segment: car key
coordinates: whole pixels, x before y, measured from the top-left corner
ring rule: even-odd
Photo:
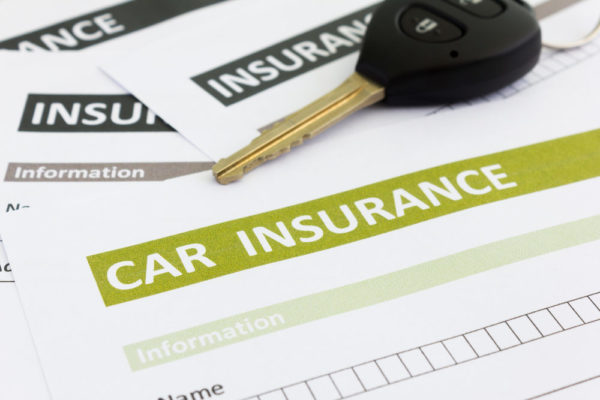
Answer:
[[[264,132],[243,149],[215,164],[212,171],[219,182],[225,184],[238,180],[245,174],[267,161],[275,158],[316,135],[354,112],[381,101],[393,105],[425,105],[453,103],[484,95],[503,88],[529,72],[538,62],[541,51],[541,31],[532,9],[520,0],[387,0],[382,3],[375,12],[367,30],[355,73],[338,88],[279,122]]]

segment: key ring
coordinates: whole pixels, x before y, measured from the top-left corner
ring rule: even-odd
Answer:
[[[544,47],[556,50],[565,50],[580,47],[591,42],[593,40],[600,34],[600,19],[594,29],[587,35],[581,39],[570,42],[559,43],[547,42],[544,41],[543,44]]]

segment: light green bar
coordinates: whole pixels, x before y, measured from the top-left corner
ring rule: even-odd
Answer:
[[[516,262],[600,239],[600,215],[506,239],[360,282],[288,301],[137,343],[125,346],[124,350],[131,368],[135,371],[156,366],[277,331],[381,303]],[[149,353],[151,349],[161,349],[162,358],[153,350],[154,359],[150,360]],[[242,334],[235,327],[237,322],[248,334]],[[139,355],[139,351],[145,355],[145,363]],[[248,322],[255,330],[249,333]]]
[[[514,149],[461,161],[419,171],[290,206],[208,226],[135,245],[86,257],[106,306],[112,306],[135,300],[247,270],[314,253],[370,238],[472,208],[594,178],[600,177],[600,129]],[[148,268],[163,268],[168,262],[171,268],[181,273],[162,273],[149,284],[134,285],[126,290],[116,287],[108,278],[118,267],[118,280],[127,283],[139,282],[147,273]],[[282,235],[287,231],[294,242],[291,246],[273,242],[272,252],[257,244],[257,227]],[[180,251],[191,246],[195,249],[204,249],[209,260],[217,266],[207,268],[205,263],[197,261],[192,272],[183,262]],[[445,195],[436,203],[423,191],[422,184],[453,187],[458,195],[458,200],[449,200]],[[356,226],[343,234],[333,233],[321,214],[327,215],[335,226],[347,226],[349,219],[343,211],[343,206],[357,221]],[[359,205],[366,201],[369,207],[378,202],[383,204],[384,216],[376,215],[373,221],[368,220]],[[321,239],[306,240],[308,232],[294,227],[293,221],[300,216],[307,219],[304,223],[322,234]],[[241,232],[256,246],[253,256],[240,239]],[[418,201],[403,198],[409,193]],[[157,254],[162,257],[160,262],[153,261]],[[471,188],[484,190],[477,195]],[[410,206],[406,210],[397,206]]]

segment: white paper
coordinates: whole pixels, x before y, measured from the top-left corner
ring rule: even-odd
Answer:
[[[150,162],[158,160],[167,161],[180,160],[177,156],[182,155],[182,160],[188,161],[196,158],[200,154],[191,149],[180,140],[171,139],[163,140],[163,133],[146,134],[142,136],[138,133],[132,134],[98,133],[80,135],[86,137],[77,138],[80,134],[48,133],[27,134],[17,133],[16,127],[22,114],[22,103],[25,98],[24,92],[13,91],[12,84],[17,83],[37,92],[48,90],[71,94],[82,87],[88,88],[83,93],[91,93],[88,89],[98,94],[110,94],[123,93],[122,91],[106,82],[89,67],[84,66],[80,69],[87,71],[80,76],[71,74],[73,70],[78,70],[79,61],[69,60],[65,57],[64,61],[58,62],[42,59],[38,62],[49,70],[40,76],[39,64],[35,69],[31,64],[21,65],[23,76],[30,74],[23,83],[12,75],[3,87],[9,89],[9,96],[3,97],[6,101],[3,105],[5,110],[10,110],[11,117],[5,120],[10,134],[2,138],[10,138],[10,142],[2,142],[2,158],[6,153],[10,156],[7,161],[27,162],[36,163],[61,162],[67,160],[79,163],[92,162],[145,161]],[[3,361],[0,365],[1,375],[7,379],[2,379],[2,389],[0,397],[15,398],[44,398],[44,389],[41,374],[32,372],[39,369],[36,365],[36,357],[30,345],[28,331],[18,307],[18,299],[12,283],[7,288],[1,292],[3,309],[3,320],[12,328],[3,335],[3,349],[5,344],[9,344],[8,348],[1,351]],[[39,28],[63,20],[63,16],[76,17],[81,14],[99,8],[116,4],[116,2],[104,1],[93,2],[69,2],[53,2],[52,6],[43,2],[30,2],[30,6],[40,11],[42,6],[48,8],[27,17],[26,24],[19,18],[8,18],[6,23],[2,24],[0,37],[10,37],[20,34],[25,31]],[[87,204],[94,204],[97,200],[93,194],[85,200],[80,199],[82,189],[88,192],[93,193],[100,189],[104,191],[108,184],[102,183],[100,188],[96,189],[96,184],[44,183],[44,187],[30,183],[15,183],[9,192],[2,192],[12,194],[5,198],[12,204],[19,204],[26,205],[31,202],[26,201],[20,202],[24,197],[19,193],[32,193],[33,198],[40,199],[40,193],[57,192],[61,194],[60,198],[56,196],[50,203],[48,210],[57,202],[73,197]],[[130,35],[132,44],[137,48],[137,43],[143,43],[162,36],[168,31],[179,24],[175,23],[163,30],[157,30],[152,34],[141,33]],[[25,232],[35,232],[43,218],[36,222],[30,221],[23,227],[15,227],[19,232],[16,237],[27,236],[25,243],[31,243],[41,239],[41,234],[31,236]],[[580,369],[574,368],[569,376],[560,375],[556,381],[556,386],[571,384],[575,381],[579,382],[587,370],[587,365],[582,365]],[[129,46],[126,41],[122,41],[123,45],[111,45],[107,43],[91,47],[97,49],[100,54],[105,48],[107,54]],[[587,121],[569,122],[560,123],[555,132],[559,134],[559,128],[577,129],[586,127]],[[71,391],[72,387],[65,390],[62,386],[71,385],[71,381],[65,383],[62,365],[54,376],[62,390]],[[12,7],[16,4],[23,10],[21,1],[12,2],[5,0],[0,5],[1,15],[7,15],[4,10],[16,11],[5,7]],[[196,176],[178,180],[176,186],[196,185],[198,181]],[[153,233],[144,233],[135,237],[128,237],[129,243],[133,243],[153,237]],[[532,387],[537,383],[540,389],[533,394],[555,389],[544,382],[533,382]],[[82,379],[73,386],[83,391],[87,389],[83,383],[88,381],[89,376],[81,374]],[[279,383],[260,386],[260,383],[255,385],[256,389],[253,393],[275,388]],[[585,397],[587,393],[593,393],[593,389],[587,389],[589,385],[581,384],[578,394]],[[108,214],[110,209],[120,208],[120,202],[114,201],[111,206],[107,206],[101,211]],[[145,198],[154,196],[156,188],[144,193]],[[55,226],[63,226],[58,214],[53,222]],[[300,374],[291,375],[289,382],[300,379]],[[13,62],[3,58],[3,67],[7,67]],[[129,147],[137,149],[143,148],[141,153],[132,153]],[[120,246],[124,240],[120,238],[114,242],[114,246]],[[582,347],[587,343],[585,336],[577,336],[581,339]],[[305,368],[305,371],[314,371],[314,363]],[[150,384],[152,395],[157,394],[152,390],[161,385]],[[46,274],[43,278],[54,283],[55,277],[49,278]],[[10,367],[10,373],[3,372],[5,365]],[[202,175],[208,183],[210,179],[207,173]],[[44,324],[52,324],[57,321],[44,320]],[[170,200],[172,204],[178,201],[179,197],[175,195],[175,199]],[[231,309],[233,313],[240,305],[236,304]],[[85,360],[83,365],[90,365],[90,360]],[[300,164],[295,170],[300,174]],[[427,388],[420,387],[415,390],[427,390]],[[123,222],[115,219],[112,224]],[[4,149],[10,148],[10,152],[4,153]],[[551,303],[543,304],[539,303],[540,308]],[[9,364],[4,363],[7,358],[11,360]],[[71,363],[72,360],[62,360],[62,362]],[[189,382],[193,380],[186,377],[184,381]],[[14,188],[23,184],[28,187]],[[221,214],[217,214],[217,218],[223,218]],[[174,227],[173,232],[178,231],[178,227]],[[553,296],[548,296],[548,300],[553,300]],[[67,202],[73,206],[72,199]],[[199,22],[190,20],[190,24]],[[366,353],[373,349],[366,348]],[[334,363],[342,364],[337,359]],[[65,248],[59,245],[58,250]],[[370,397],[377,394],[366,394]],[[57,138],[61,143],[57,146]],[[133,210],[133,206],[125,210]],[[160,236],[163,232],[155,232]],[[21,99],[21,104],[15,99]],[[351,185],[351,180],[345,182]],[[66,211],[62,216],[68,216]],[[73,369],[72,363],[68,368]],[[419,162],[413,158],[412,162]],[[108,363],[101,367],[108,367]],[[461,371],[461,378],[465,375]],[[185,320],[190,321],[186,315]],[[277,201],[271,206],[276,206]],[[240,210],[243,215],[245,210]],[[265,196],[264,201],[269,200]],[[237,374],[235,380],[237,386]],[[327,372],[323,367],[321,370]],[[68,65],[69,70],[64,66]],[[569,346],[573,347],[570,341]],[[366,354],[364,360],[368,358]],[[417,392],[422,394],[426,392]]]
[[[56,184],[62,194],[40,197],[41,185],[4,184],[11,201],[31,205],[23,212],[4,214],[5,239],[52,395],[61,399],[89,398],[190,399],[194,391],[211,388],[227,399],[284,398],[307,393],[306,381],[317,398],[341,398],[330,380],[334,374],[343,393],[366,391],[364,398],[429,398],[434,397],[487,398],[528,398],[577,382],[596,373],[598,324],[579,322],[566,332],[538,337],[524,316],[551,307],[565,324],[574,319],[563,302],[584,299],[592,315],[595,306],[590,297],[599,291],[595,255],[600,249],[597,241],[546,254],[374,306],[301,325],[133,373],[123,351],[125,345],[378,276],[476,247],[600,214],[596,199],[600,181],[595,178],[478,207],[324,251],[286,260],[109,307],[104,304],[85,257],[91,255],[299,203],[434,166],[548,140],[597,128],[600,121],[595,109],[597,58],[547,83],[546,94],[561,89],[561,96],[535,96],[537,107],[528,107],[533,97],[519,96],[511,108],[495,104],[481,105],[474,119],[472,109],[442,114],[426,120],[379,127],[366,132],[345,123],[303,157],[292,157],[256,171],[249,179],[227,187],[217,185],[209,172],[153,185],[138,185],[82,194],[79,185]],[[399,352],[414,375],[437,368],[422,376],[389,385],[373,367]],[[508,320],[523,343],[510,350],[495,351],[480,329],[497,325],[506,332]],[[449,339],[466,334],[479,353],[478,359],[442,369],[449,356],[428,345],[447,341],[455,357],[470,357],[464,346]],[[355,373],[363,378],[357,388],[354,378],[335,375],[335,371]],[[589,92],[565,89],[586,81]],[[431,356],[430,365],[414,348],[422,349]],[[515,337],[508,335],[501,344],[508,347]],[[393,360],[384,367],[393,376]]]
[[[78,185],[80,191],[101,191],[112,182],[117,185],[134,185],[148,183],[142,179],[138,182],[112,177],[111,173],[104,179],[87,179],[82,175],[124,164],[120,170],[139,169],[139,163],[145,163],[146,171],[155,172],[176,161],[196,165],[190,170],[204,170],[210,167],[210,160],[175,132],[165,130],[153,132],[129,132],[131,124],[118,125],[110,123],[115,101],[124,103],[117,116],[128,121],[138,108],[144,122],[148,114],[140,105],[136,107],[123,90],[103,75],[84,54],[35,55],[0,52],[0,62],[3,72],[0,78],[3,94],[0,100],[1,115],[0,158],[1,163],[0,174],[3,180],[9,179],[6,170],[12,162],[21,165],[36,164],[28,170],[52,174],[52,169],[67,171],[64,177],[68,185]],[[48,395],[14,283],[0,283],[0,315],[2,322],[0,369],[0,399],[45,399]],[[102,111],[111,131],[96,131],[98,120],[81,108],[77,119],[68,97],[61,103],[58,99],[62,96],[108,96],[99,98],[96,111]],[[31,95],[44,96],[45,112],[37,127],[27,118],[26,105]],[[61,104],[65,107],[67,119],[74,118],[67,132],[53,131],[57,123],[65,123],[61,114],[52,115],[51,104]],[[13,213],[23,209],[28,205],[11,201],[7,191],[2,189],[3,213]],[[0,281],[12,281],[6,256],[0,247]],[[61,190],[52,186],[55,182],[40,175],[42,188],[53,194]],[[32,185],[23,174],[14,185]],[[39,131],[20,129],[24,121]],[[82,122],[86,118],[92,123],[87,125]],[[23,227],[24,232],[36,229]],[[52,125],[48,119],[55,119]],[[93,185],[101,185],[93,190]]]
[[[16,287],[14,283],[9,263],[0,240],[0,316],[1,320],[0,349],[0,397],[8,399],[49,399],[47,389],[25,316],[22,310]]]
[[[31,93],[56,95],[63,94],[94,95],[107,94],[120,96],[126,93],[98,72],[89,56],[73,55],[56,58],[24,58],[2,54],[0,58],[3,72],[2,80],[3,94],[2,99],[3,134],[0,138],[2,173],[4,179],[8,162],[45,164],[52,163],[72,164],[58,168],[56,172],[79,174],[82,169],[80,164],[87,164],[89,173],[91,162],[104,164],[142,162],[146,163],[208,161],[204,155],[194,149],[175,133],[140,133],[89,131],[76,132],[72,128],[68,133],[54,132],[22,132],[18,130],[27,96]],[[66,50],[85,46],[87,53],[98,54],[102,52],[113,54],[121,48],[132,48],[152,38],[149,33],[139,40],[136,33],[130,33],[132,20],[122,21],[116,9],[129,1],[102,0],[74,1],[3,0],[0,5],[0,48],[27,50]],[[0,398],[22,399],[45,398],[46,389],[37,365],[14,285],[9,283],[0,288],[4,332],[2,346],[10,349],[3,352],[0,364]],[[159,38],[177,25],[176,17],[167,22],[151,25],[145,30],[152,30]],[[74,183],[89,188],[89,183]],[[200,8],[189,14],[199,14]],[[12,39],[14,43],[6,43]]]
[[[0,136],[2,175],[6,180],[5,172],[8,163],[94,163],[184,161],[191,162],[209,161],[206,156],[194,147],[99,71],[88,56],[81,54],[21,54],[9,52],[0,52],[0,59],[5,72],[0,79],[4,91],[1,99],[3,135]]]
[[[54,162],[89,163],[160,161],[164,157],[172,161],[206,160],[204,156],[194,150],[177,135],[151,134],[139,136],[105,133],[46,133],[38,134],[17,132],[27,93],[70,94],[126,94],[123,90],[109,81],[96,70],[90,59],[73,55],[62,58],[20,58],[3,54],[0,58],[2,67],[2,115],[3,133],[0,137],[0,156],[3,178],[7,162],[50,163]],[[111,53],[117,50],[109,43],[116,43],[111,39],[131,37],[130,46],[135,46],[135,34],[122,37],[118,35],[121,29],[129,30],[129,26],[116,19],[111,8],[128,2],[111,0],[88,0],[84,2],[73,0],[49,1],[27,0],[3,0],[0,4],[0,42],[21,37],[11,48],[27,48],[26,40],[39,45],[44,34],[54,46],[64,49],[84,44],[94,52],[105,51]],[[1,312],[3,331],[0,364],[0,398],[21,399],[44,399],[48,396],[13,283],[0,283]],[[80,26],[79,37],[75,34],[76,26]],[[56,45],[56,37],[61,42],[67,45]],[[3,254],[1,262],[8,264]],[[172,25],[160,29],[174,29]]]
[[[80,15],[84,15],[90,12],[116,5],[124,2],[117,0],[91,0],[83,2],[75,0],[60,0],[49,2],[42,0],[1,0],[0,5],[0,38],[6,39],[24,34],[25,33],[43,28],[58,22],[75,18]]]
[[[221,1],[201,0],[182,0],[175,2],[160,0],[95,0],[83,2],[74,0],[62,0],[54,2],[35,0],[5,0],[0,6],[1,15],[0,40],[0,48],[28,52],[36,52],[74,50],[82,50],[97,55],[114,55],[128,51],[160,38],[178,29],[181,23],[192,23],[201,24],[210,19],[210,13],[225,4]],[[236,3],[236,0],[228,0],[227,3]]]
[[[214,10],[214,20],[202,25],[181,23],[180,32],[104,62],[103,67],[109,74],[215,160],[228,156],[247,144],[263,129],[337,86],[351,74],[357,59],[361,36],[358,32],[363,28],[370,12],[363,9],[377,3],[369,0],[309,1],[282,2],[275,0],[263,0],[249,4],[234,4],[238,12],[234,13],[225,6]],[[584,62],[599,50],[597,42],[585,48],[566,53],[544,52],[540,63],[528,76],[505,89],[472,103],[500,100],[511,97],[557,75],[577,63]],[[595,17],[600,11],[596,2],[586,1],[552,17],[544,25],[544,32],[571,31],[582,34],[596,21]],[[361,111],[352,123],[362,129],[394,123],[439,112],[441,108],[393,108],[380,106]],[[309,39],[319,49],[307,55],[300,50]],[[282,45],[287,40],[314,30],[319,32],[309,38],[302,36]],[[226,16],[228,25],[235,25],[237,29],[221,29],[222,21]],[[285,63],[283,67],[273,68],[277,61]],[[320,61],[325,64],[313,69]]]

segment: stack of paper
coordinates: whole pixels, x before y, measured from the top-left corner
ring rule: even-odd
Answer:
[[[369,18],[378,2],[369,0],[218,1],[186,0],[0,1],[1,128],[0,141],[0,232],[6,252],[0,245],[0,399],[310,400],[360,398],[589,399],[600,394],[599,346],[600,324],[600,186],[599,41],[565,52],[545,51],[537,67],[529,75],[499,92],[464,104],[405,109],[374,106],[352,117],[277,162],[266,164],[235,185],[221,186],[212,178],[211,165],[259,135],[261,130],[339,84],[352,71]],[[586,32],[600,12],[596,1],[553,1],[545,4],[544,33],[561,38],[560,29],[576,36]],[[297,49],[310,41],[321,50],[314,60]],[[324,35],[339,38],[337,48],[319,42]]]

